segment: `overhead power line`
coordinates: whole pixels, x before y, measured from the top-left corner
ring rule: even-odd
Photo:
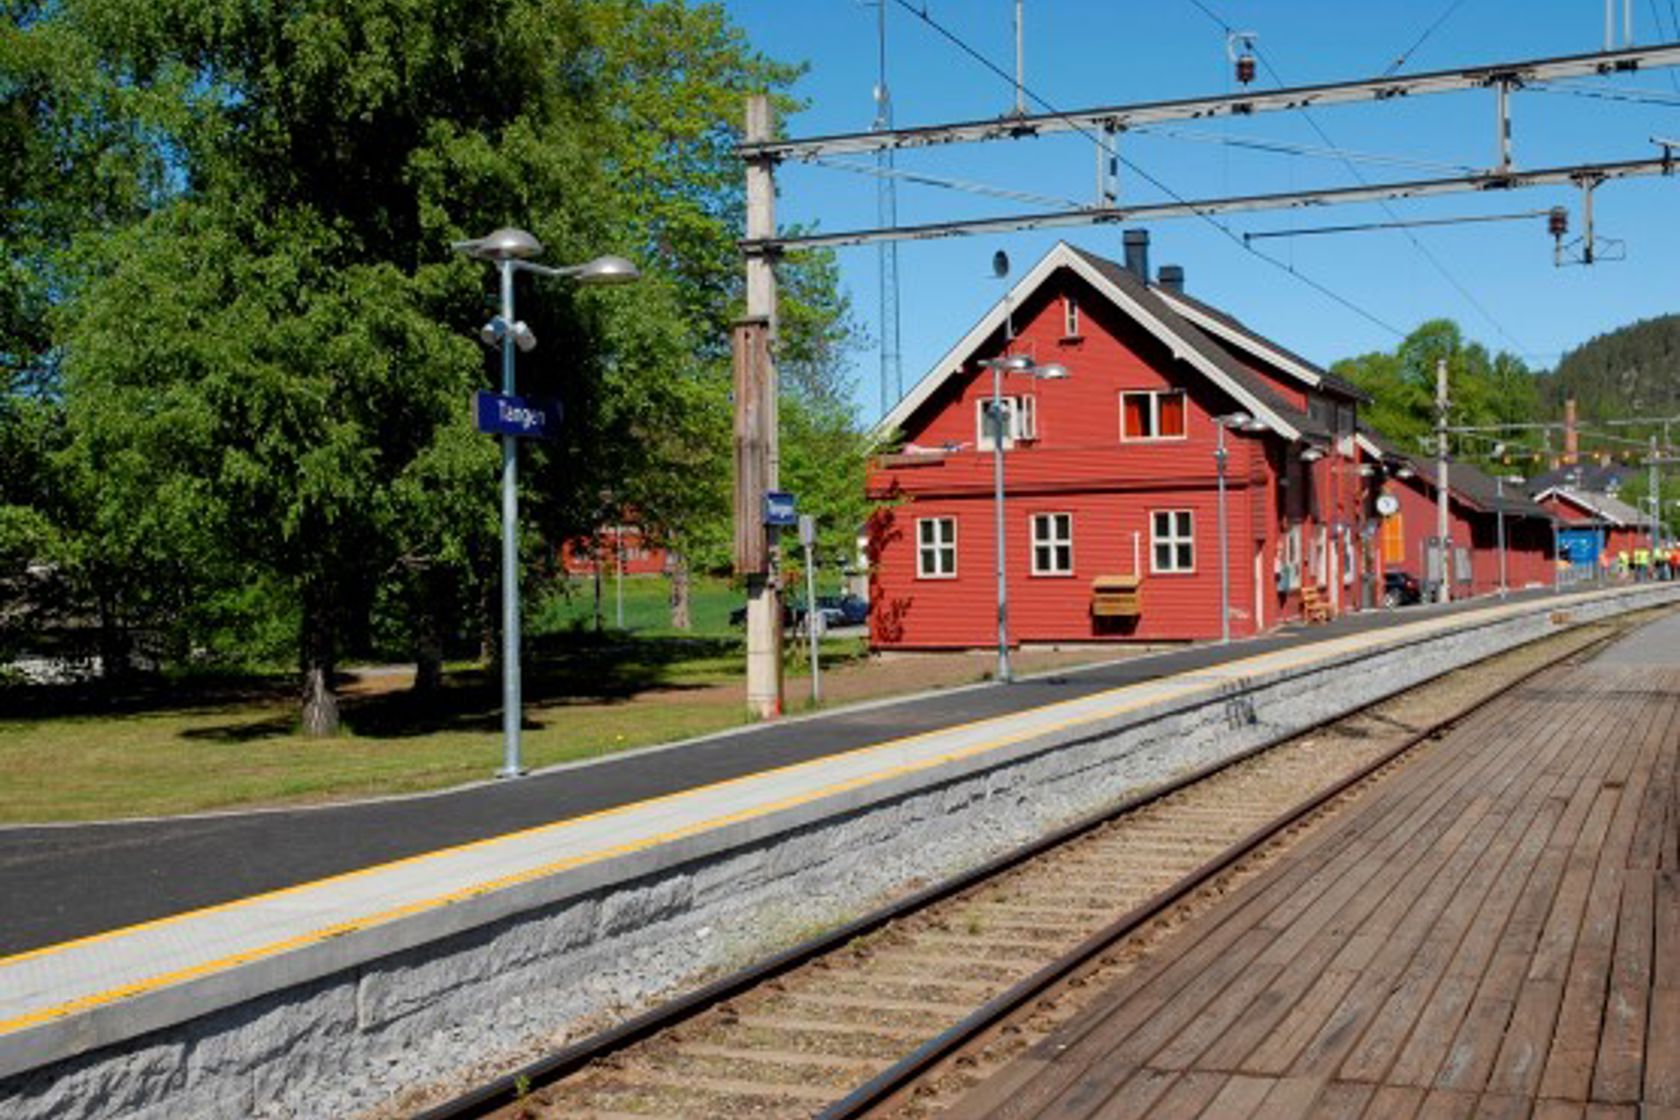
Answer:
[[[1227,226],[1196,207],[1158,178],[1120,153],[1103,137],[1086,125],[1075,122],[1035,91],[1022,86],[1024,93],[1047,112],[1049,118],[1064,122],[1074,131],[1086,137],[1137,176],[1145,180],[1210,225],[1244,251],[1282,270],[1321,294],[1397,337],[1404,337],[1404,332],[1320,282],[1300,272],[1291,265],[1270,256],[1249,245]],[[918,9],[905,0],[896,0],[900,5],[985,68],[1014,86],[1019,84],[1014,76],[1004,70],[971,45],[931,17],[924,8]]]
[[[1549,209],[1539,209],[1507,214],[1489,215],[1471,215],[1432,219],[1412,219],[1395,221],[1298,228],[1282,230],[1243,232],[1244,240],[1253,240],[1387,230],[1394,229],[1525,220],[1549,215]]]
[[[1406,62],[1463,4],[1465,0],[1453,0],[1437,19],[1430,24],[1411,45],[1401,52],[1384,72],[1384,76],[1390,76],[1398,72]]]
[[[1440,276],[1494,328],[1496,332],[1521,353],[1528,355],[1529,351],[1508,332],[1503,325],[1475,295],[1471,293],[1417,236],[1402,225],[1398,214],[1386,200],[1381,200],[1379,206],[1413,247]],[[1299,113],[1325,144],[1334,146],[1334,142],[1324,128],[1303,106]],[[1268,58],[1255,47],[1255,53],[1273,80],[1281,88],[1285,87],[1281,77]],[[1352,162],[1344,159],[1343,164],[1360,185],[1369,185],[1363,174]]]
[[[1193,98],[1056,111],[937,125],[907,127],[795,139],[773,139],[739,145],[738,154],[748,158],[799,159],[966,142],[1011,139],[1105,128],[1128,129],[1167,122],[1239,116],[1484,89],[1507,82],[1527,88],[1539,83],[1680,65],[1680,42],[1616,51],[1554,57],[1413,74]],[[996,74],[1003,71],[908,0],[894,1]]]

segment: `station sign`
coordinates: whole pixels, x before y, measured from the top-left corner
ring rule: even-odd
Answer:
[[[763,497],[763,523],[767,526],[783,528],[795,527],[798,523],[795,495],[790,493],[775,491],[766,491]]]
[[[482,433],[539,439],[552,438],[559,430],[562,418],[562,405],[558,399],[520,397],[515,395],[480,391],[475,396],[475,428]]]

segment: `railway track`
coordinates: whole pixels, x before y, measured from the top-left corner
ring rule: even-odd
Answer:
[[[1205,772],[1191,775],[1021,852],[909,899],[422,1112],[424,1120],[493,1116],[522,1118],[854,1117],[882,1110],[913,1116],[941,1102],[924,1077],[987,1062],[963,1050],[985,1035],[997,1060],[1025,1046],[1022,1038],[998,1046],[998,1024],[1023,1008],[1052,1009],[1094,960],[1112,977],[1148,952],[1150,945],[1283,854],[1295,838],[1338,812],[1453,723],[1547,668],[1608,641],[1643,618],[1580,628],[1478,664]]]

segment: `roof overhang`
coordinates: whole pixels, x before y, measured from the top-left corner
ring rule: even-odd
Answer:
[[[1176,297],[1171,290],[1158,288],[1155,293],[1176,312],[1209,334],[1255,356],[1312,388],[1321,388],[1324,380],[1322,374],[1292,357],[1262,342],[1248,333],[1236,329],[1216,316],[1211,315],[1191,302]]]
[[[988,337],[1003,326],[1010,311],[1037,290],[1060,268],[1065,268],[1082,278],[1113,304],[1168,347],[1172,357],[1196,369],[1274,431],[1291,440],[1302,439],[1301,431],[1211,362],[1155,314],[1145,308],[1063,242],[1058,242],[995,306],[917,382],[915,386],[877,424],[874,430],[881,437],[902,426],[944,383],[962,371]]]
[[[1550,497],[1569,504],[1611,526],[1620,528],[1637,527],[1639,522],[1629,522],[1608,508],[1594,503],[1586,493],[1559,486],[1552,486],[1535,495],[1533,499],[1537,504]]]

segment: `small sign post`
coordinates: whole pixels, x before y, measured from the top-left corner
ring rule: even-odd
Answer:
[[[489,434],[541,439],[553,438],[559,431],[563,413],[561,402],[555,399],[522,397],[511,394],[478,391],[475,398],[475,426],[478,431]]]
[[[763,524],[768,527],[783,528],[791,528],[799,524],[795,496],[791,493],[776,491],[767,491],[763,497]]]
[[[798,530],[800,542],[803,548],[807,590],[805,617],[809,639],[811,674],[811,700],[813,705],[820,703],[821,695],[819,653],[819,637],[825,628],[826,618],[818,607],[815,595],[814,547],[816,540],[815,518],[807,514],[798,516]]]

